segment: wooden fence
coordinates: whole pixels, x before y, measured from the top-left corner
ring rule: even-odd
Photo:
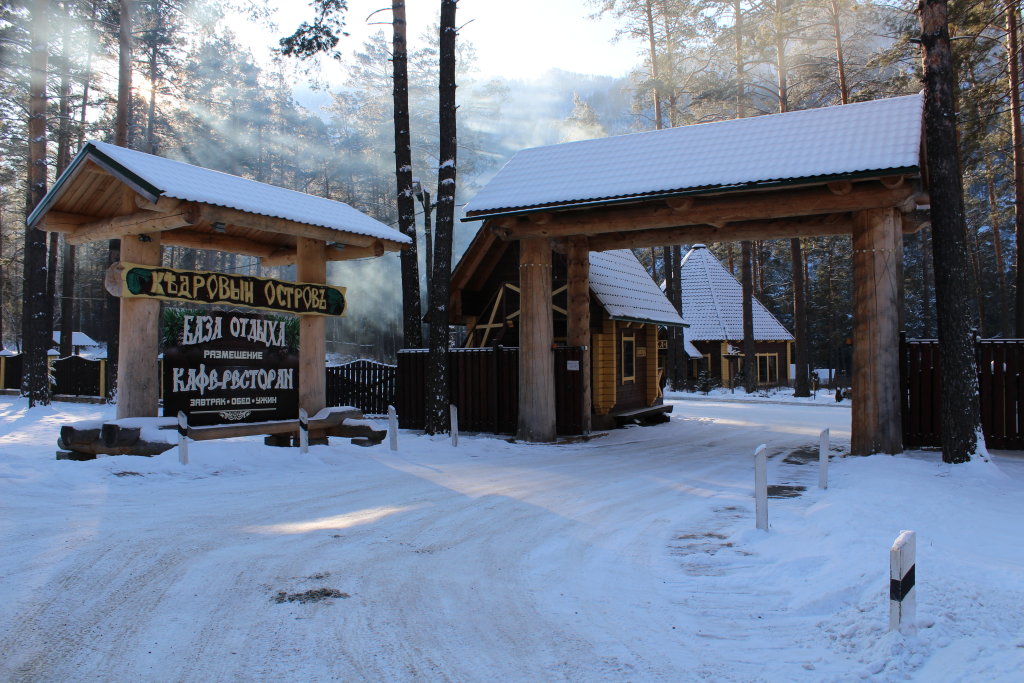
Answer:
[[[1024,340],[1016,339],[978,340],[976,345],[982,424],[986,445],[992,448],[1016,450],[1024,450]],[[936,340],[908,340],[902,343],[901,355],[903,439],[905,448],[941,447],[941,371],[939,365],[939,346]]]
[[[519,394],[518,377],[518,348],[492,347],[473,349],[452,349],[448,350],[449,390],[452,404],[458,406],[460,430],[512,434],[517,431]],[[579,369],[571,370],[570,361],[580,361],[583,350],[573,347],[561,347],[553,350],[556,394],[556,432],[567,435],[582,433],[582,377]],[[396,396],[396,407],[401,428],[424,429],[427,350],[401,350],[398,355],[398,384]]]
[[[330,366],[326,368],[326,394],[328,407],[343,406],[352,406],[358,408],[366,415],[382,415],[387,413],[387,407],[395,403],[396,366],[365,360],[358,360],[338,366]]]

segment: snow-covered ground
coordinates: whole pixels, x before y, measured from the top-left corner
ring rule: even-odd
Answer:
[[[721,387],[712,389],[708,393],[697,391],[666,391],[666,398],[673,400],[730,401],[765,403],[782,403],[809,404],[825,406],[851,407],[851,399],[845,398],[837,402],[835,398],[835,393],[826,389],[820,389],[814,392],[808,397],[795,397],[793,388],[787,387],[780,387],[758,390],[749,394],[741,387],[730,389]]]
[[[678,401],[670,424],[618,430],[583,443],[537,446],[465,434],[456,450],[446,440],[403,432],[398,453],[336,441],[302,456],[295,450],[264,447],[258,439],[192,444],[190,466],[179,466],[175,449],[155,458],[112,457],[81,463],[54,460],[56,430],[64,421],[107,417],[106,407],[64,404],[28,411],[23,400],[3,397],[0,408],[0,681],[300,681],[361,680],[556,681],[830,681],[835,680],[1024,681],[1024,457],[1005,453],[992,464],[942,465],[936,453],[839,459],[848,445],[849,411],[824,406]],[[888,633],[888,548],[902,528],[918,531],[918,629],[916,634]],[[754,530],[751,453],[758,442],[769,444],[769,483],[808,487],[794,497],[770,499],[770,533]],[[836,449],[829,490],[817,490],[816,442],[823,427],[830,427]]]

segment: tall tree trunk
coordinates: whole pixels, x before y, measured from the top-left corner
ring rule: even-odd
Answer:
[[[1017,338],[1024,338],[1024,269],[1020,266],[1024,261],[1024,135],[1022,131],[1021,114],[1019,44],[1018,17],[1018,0],[1006,0],[1006,14],[1008,66],[1012,149],[1015,210],[1015,228],[1017,261],[1015,314]]]
[[[848,104],[850,100],[850,93],[847,79],[840,19],[840,8],[838,0],[830,0],[829,9],[829,18],[833,32],[837,69],[841,100],[841,104]]]
[[[652,85],[651,91],[654,109],[656,130],[663,130],[663,118],[658,65],[655,34],[654,29],[653,4],[652,0],[645,0],[644,5],[646,16],[649,58],[651,66],[650,72]]]
[[[449,397],[447,353],[449,341],[449,316],[448,303],[450,287],[451,259],[455,206],[457,146],[456,107],[456,27],[455,23],[457,0],[441,0],[439,55],[440,62],[439,85],[439,99],[440,163],[438,175],[436,221],[432,283],[430,302],[429,348],[425,426],[426,433],[435,434],[449,430]]]
[[[420,291],[412,168],[408,89],[406,35],[406,13],[404,0],[397,0],[392,3],[393,23],[393,83],[395,154],[397,190],[398,225],[400,231],[412,239],[412,245],[400,253],[403,302],[403,335],[405,348],[422,348],[422,315],[420,301]]]
[[[28,397],[29,407],[50,402],[50,391],[47,352],[51,343],[53,298],[47,294],[47,249],[45,232],[26,226],[24,245],[24,258],[22,335],[24,355],[21,392]],[[46,120],[48,51],[47,47],[49,0],[35,0],[31,6],[30,43],[31,47],[30,67],[31,71],[28,111],[29,164],[27,178],[27,213],[32,211],[47,193],[47,141]]]
[[[69,21],[62,23],[61,42],[61,69],[59,93],[59,117],[55,175],[59,177],[70,163],[72,138],[70,94],[71,86]],[[73,352],[72,333],[75,327],[74,320],[74,290],[73,282],[74,264],[74,247],[67,244],[65,239],[63,250],[63,271],[60,302],[61,326],[59,341],[59,352],[62,357],[70,356]],[[50,263],[53,271],[49,276],[54,279],[55,290],[56,266],[56,257],[60,246],[55,239],[59,234],[54,232],[51,236],[51,256]],[[65,15],[70,15],[67,1],[61,3]]]
[[[149,47],[149,54],[147,55],[149,71],[148,77],[149,83],[149,101],[147,107],[147,114],[145,136],[145,152],[155,155],[157,150],[155,121],[157,108],[156,103],[158,90],[159,70],[159,54],[156,35],[154,35],[152,43]],[[155,29],[157,35],[163,28],[163,16],[159,9],[156,13],[157,25]]]
[[[753,271],[753,245],[751,241],[741,241],[741,268],[743,333],[742,352],[744,356],[742,378],[744,389],[751,394],[757,387],[756,346],[753,328]]]
[[[969,304],[962,290],[972,275],[966,254],[968,247],[962,195],[962,182],[956,125],[953,66],[948,27],[948,8],[945,0],[921,0],[919,6],[922,36],[925,94],[924,128],[930,188],[937,305],[940,358],[943,385],[941,408],[943,460],[949,463],[965,462],[978,452],[981,427],[977,372]]]
[[[792,238],[790,242],[792,266],[792,277],[795,337],[794,354],[795,375],[794,382],[794,396],[801,397],[810,397],[809,338],[807,319],[807,303],[805,281],[804,262],[800,238]],[[789,368],[785,368],[788,374]]]
[[[119,0],[119,29],[118,52],[119,65],[118,88],[118,99],[115,122],[115,145],[128,147],[130,121],[131,81],[131,43],[132,25],[131,0]],[[107,348],[107,386],[110,397],[116,396],[117,369],[119,348],[120,308],[120,299],[106,294]],[[113,239],[108,241],[108,266],[120,261],[120,239]]]
[[[1002,239],[998,216],[998,205],[995,187],[994,176],[988,158],[986,158],[986,177],[988,193],[989,211],[989,222],[992,230],[994,257],[997,271],[998,294],[1000,317],[999,329],[1003,338],[1009,338],[1011,334],[1011,320],[1009,310],[1005,263],[1003,254]]]

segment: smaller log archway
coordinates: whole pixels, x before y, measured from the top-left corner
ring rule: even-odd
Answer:
[[[28,226],[62,234],[72,246],[110,239],[121,239],[121,262],[145,266],[160,266],[162,246],[178,246],[258,257],[264,266],[296,265],[298,282],[326,285],[327,262],[377,256],[407,247],[411,238],[342,203],[99,142],[87,143],[28,218]],[[117,418],[157,416],[159,397],[157,364],[159,300],[152,298],[121,298]],[[327,405],[324,370],[325,318],[318,314],[300,314],[299,405],[312,416]]]
[[[506,240],[520,240],[522,291],[521,355],[538,354],[551,346],[549,299],[544,297],[543,264],[535,257],[554,241],[573,251],[831,235],[852,234],[854,255],[854,401],[852,413],[852,451],[857,454],[901,452],[898,346],[902,235],[927,225],[926,179],[922,177],[921,95],[678,128],[525,150],[516,155],[469,204],[466,220],[483,220],[485,229]],[[520,360],[520,437],[532,441],[553,440],[554,396],[545,366]],[[585,299],[577,296],[569,301],[570,337],[583,345],[590,332],[583,328]],[[569,289],[588,292],[585,270],[577,269]]]

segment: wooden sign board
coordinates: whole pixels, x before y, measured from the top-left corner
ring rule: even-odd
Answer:
[[[328,285],[285,281],[244,275],[185,270],[120,262],[112,265],[107,271],[106,288],[114,297],[143,297],[206,304],[226,304],[264,310],[304,315],[343,316],[347,307],[346,289]]]
[[[164,416],[176,416],[179,411],[186,413],[189,425],[196,426],[240,422],[258,422],[296,418],[298,411],[299,364],[297,355],[288,349],[285,321],[227,313],[212,312],[207,314],[187,314],[175,335],[177,344],[164,349],[163,378],[164,395],[163,412]]]

